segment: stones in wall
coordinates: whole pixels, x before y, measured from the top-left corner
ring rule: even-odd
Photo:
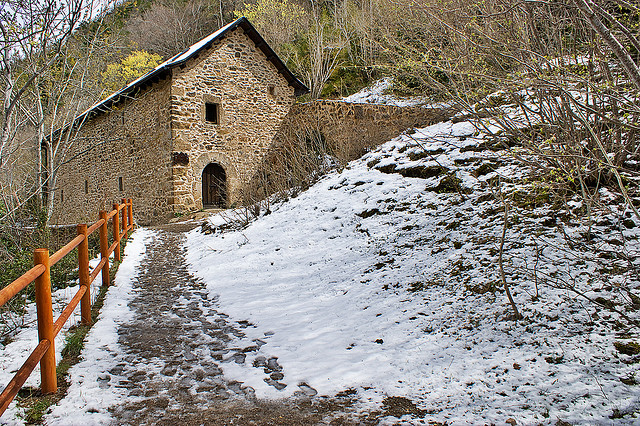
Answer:
[[[113,203],[119,203],[122,198],[133,198],[135,216],[140,224],[148,224],[173,215],[173,195],[171,161],[170,100],[170,79],[165,79],[110,111],[91,118],[72,134],[73,143],[66,157],[67,163],[60,168],[57,181],[53,223],[68,224],[96,221],[98,210],[110,210]]]
[[[61,223],[74,223],[94,220],[97,209],[107,209],[122,198],[133,198],[136,216],[140,224],[163,222],[177,213],[202,209],[202,171],[210,163],[217,163],[226,170],[228,205],[238,202],[243,187],[255,173],[267,153],[281,122],[295,101],[294,90],[241,28],[237,28],[179,68],[173,68],[171,76],[140,92],[110,111],[91,118],[78,131],[73,151],[69,153],[70,161],[61,169],[57,185],[58,191],[54,221]],[[205,103],[217,104],[217,115],[215,124],[207,120]]]
[[[227,176],[228,205],[232,205],[240,199],[242,188],[255,173],[272,142],[282,121],[295,101],[294,90],[266,57],[242,31],[238,29],[212,46],[201,58],[190,62],[187,67],[175,72],[171,91],[172,131],[174,152],[188,152],[188,163],[176,164],[173,168],[173,180],[176,208],[177,212],[202,209],[202,171],[210,162],[218,163],[225,169]],[[204,107],[207,102],[218,104],[218,123],[207,122]]]
[[[314,165],[304,159],[291,157],[309,157],[317,154],[314,147],[303,146],[309,144],[321,144],[323,150],[335,157],[343,164],[359,157],[372,148],[392,139],[408,128],[421,127],[445,120],[453,115],[456,111],[446,108],[414,107],[399,107],[390,105],[360,104],[328,100],[318,100],[294,105],[283,121],[272,145],[270,152],[250,182],[245,188],[245,202],[249,203],[306,178],[299,173],[315,173]]]
[[[342,159],[349,161],[363,155],[366,150],[379,145],[397,136],[404,130],[414,127],[423,127],[446,119],[454,114],[453,109],[436,107],[401,107],[390,105],[351,103],[329,100],[318,100],[294,105],[284,121],[274,142],[275,147],[289,142],[296,139],[296,135],[302,132],[313,130],[321,133],[333,150]]]
[[[319,135],[333,155],[344,161],[359,157],[368,149],[394,137],[407,128],[422,126],[444,119],[452,111],[414,107],[397,107],[386,105],[356,104],[324,100],[295,105],[294,89],[239,27],[178,68],[173,68],[168,78],[158,81],[108,112],[92,117],[78,131],[66,163],[59,172],[54,222],[63,224],[94,221],[97,209],[108,209],[122,198],[133,198],[136,218],[141,225],[167,221],[173,214],[202,209],[202,172],[209,163],[216,163],[225,168],[228,206],[241,201],[256,187],[256,178],[286,156],[283,148],[304,142],[305,133]],[[214,107],[207,111],[207,103]]]

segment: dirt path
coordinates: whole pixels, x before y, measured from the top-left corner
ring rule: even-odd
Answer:
[[[119,384],[128,392],[127,403],[111,410],[118,424],[183,424],[187,425],[262,424],[302,425],[307,424],[348,424],[357,422],[345,420],[340,414],[351,402],[348,397],[330,399],[314,397],[313,389],[302,389],[297,398],[273,402],[257,401],[252,388],[226,379],[223,374],[225,362],[245,363],[246,353],[258,350],[261,344],[259,340],[246,347],[233,346],[243,336],[243,329],[251,325],[244,322],[234,322],[217,309],[216,300],[211,299],[202,282],[189,274],[184,260],[183,233],[189,226],[174,225],[159,229],[155,239],[148,245],[146,257],[141,264],[141,272],[134,286],[136,298],[129,304],[136,318],[119,329],[119,342],[126,352],[125,361],[110,372],[128,378]],[[264,369],[266,381],[277,387],[286,381],[275,358],[254,367]]]

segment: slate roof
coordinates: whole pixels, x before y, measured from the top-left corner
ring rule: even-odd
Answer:
[[[263,52],[267,58],[285,78],[294,89],[295,96],[299,96],[309,92],[308,88],[299,80],[293,74],[285,65],[245,16],[223,27],[181,52],[164,62],[149,72],[103,100],[90,107],[75,119],[74,123],[83,121],[91,117],[108,111],[116,105],[131,97],[141,90],[167,77],[173,68],[182,67],[191,59],[197,58],[203,50],[209,49],[215,41],[223,40],[228,34],[239,27],[243,29],[246,35],[253,41],[257,48]]]

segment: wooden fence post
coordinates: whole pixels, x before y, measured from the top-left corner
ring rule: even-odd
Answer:
[[[128,220],[127,222],[128,214],[127,202],[126,198],[121,200],[122,206],[122,210],[121,208],[122,216],[122,229],[123,229],[125,233],[124,238],[126,239],[128,236],[128,230],[127,232],[128,226]]]
[[[89,262],[88,245],[87,224],[77,224],[77,234],[85,237],[78,247],[79,280],[80,287],[85,286],[86,288],[85,292],[81,300],[81,323],[84,325],[91,325],[91,300],[89,280]]]
[[[101,260],[104,258],[105,262],[102,268],[102,286],[108,286],[110,281],[109,276],[109,266],[108,251],[109,247],[108,240],[108,229],[107,212],[103,210],[99,214],[100,219],[104,221],[101,227],[99,232],[100,244]]]
[[[119,205],[115,203],[111,206],[116,212],[112,218],[113,238],[116,243],[115,252],[115,261],[121,262],[120,237],[120,229],[118,209]]]
[[[41,372],[41,389],[43,394],[49,394],[57,392],[57,384],[55,354],[55,339],[53,327],[53,319],[51,293],[51,285],[50,272],[49,253],[49,249],[36,249],[34,252],[34,265],[42,264],[46,270],[35,280],[35,284],[37,315],[39,341],[46,340],[50,341],[50,347],[45,353],[40,362]]]
[[[129,225],[132,227],[133,230],[133,216],[132,203],[132,199],[128,199],[128,221]]]

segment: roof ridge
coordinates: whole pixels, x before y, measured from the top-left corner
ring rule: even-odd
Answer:
[[[294,89],[296,96],[308,93],[309,89],[290,71],[246,17],[243,16],[224,26],[165,61],[152,70],[100,101],[96,103],[74,118],[73,122],[53,132],[56,134],[79,122],[108,111],[112,107],[118,104],[139,89],[143,88],[148,84],[154,84],[170,72],[172,68],[182,65],[194,57],[204,49],[210,47],[213,42],[224,37],[226,33],[241,27],[258,48],[283,76]]]

